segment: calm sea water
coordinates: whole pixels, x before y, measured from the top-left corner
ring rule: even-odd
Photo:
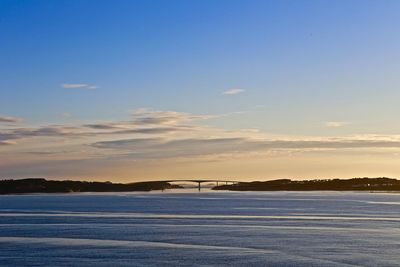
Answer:
[[[264,193],[210,192],[193,192],[184,193],[168,192],[160,193],[68,194],[10,195],[0,197],[0,266],[400,266],[400,194],[381,193],[333,192],[268,192]]]

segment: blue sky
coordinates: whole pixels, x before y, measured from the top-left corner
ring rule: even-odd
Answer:
[[[400,2],[396,1],[202,1],[93,1],[34,1],[0,0],[0,116],[21,118],[25,122],[14,127],[42,127],[54,125],[70,126],[103,121],[128,121],[137,108],[148,108],[158,111],[171,111],[189,114],[210,115],[208,119],[195,122],[200,126],[229,130],[255,129],[269,135],[322,138],[346,138],[363,135],[390,135],[392,139],[400,132],[400,125],[396,116],[400,111],[397,101],[400,97],[398,73],[400,69],[400,16]],[[232,89],[241,89],[240,93],[228,95],[222,93]],[[7,146],[7,154],[19,149]],[[212,137],[205,132],[203,138]],[[12,130],[8,124],[4,130]]]

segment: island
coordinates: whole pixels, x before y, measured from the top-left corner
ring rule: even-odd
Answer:
[[[129,183],[96,182],[68,180],[47,180],[43,178],[27,178],[25,179],[10,179],[0,180],[0,194],[46,193],[63,193],[86,192],[133,192],[138,191],[147,192],[155,190],[177,189],[184,188],[180,185],[174,184],[171,182],[188,181],[196,183],[210,182],[212,180],[179,180],[149,181]],[[381,177],[377,178],[365,178],[337,179],[321,179],[301,180],[281,179],[264,181],[242,182],[237,182],[231,181],[224,184],[215,186],[210,189],[214,190],[237,191],[372,191],[400,191],[400,180],[392,178]]]
[[[172,184],[164,181],[157,181],[141,182],[122,184],[124,183],[98,182],[63,180],[47,180],[43,178],[29,178],[25,179],[15,179],[0,180],[0,194],[10,194],[33,193],[60,193],[83,192],[127,192],[142,191],[146,192],[154,190],[162,190],[176,188],[181,188],[181,186]]]
[[[324,179],[302,180],[281,179],[266,181],[242,182],[232,184],[213,187],[213,190],[247,191],[329,191],[400,191],[400,180],[396,179],[383,177],[375,178],[368,178],[337,179]]]

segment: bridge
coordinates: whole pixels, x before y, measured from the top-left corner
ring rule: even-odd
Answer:
[[[234,184],[241,183],[238,181],[223,180],[213,179],[209,180],[189,179],[179,179],[175,180],[165,180],[161,182],[169,182],[167,183],[176,182],[190,182],[197,183],[198,185],[198,190],[201,191],[201,184],[204,183],[216,183],[217,186],[219,186],[219,183],[226,184],[226,185],[230,184]]]

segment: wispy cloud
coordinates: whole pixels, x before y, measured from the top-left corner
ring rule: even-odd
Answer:
[[[20,118],[8,116],[1,116],[0,114],[0,123],[17,123],[22,122],[22,119]]]
[[[88,84],[82,83],[65,83],[61,85],[62,88],[71,89],[95,89],[98,87],[95,85]]]
[[[175,125],[184,122],[190,121],[205,120],[217,117],[213,115],[195,115],[187,113],[182,112],[170,111],[164,111],[154,110],[145,108],[141,108],[133,111],[135,118],[134,123],[143,125],[150,124],[158,124]]]
[[[22,139],[38,137],[52,137],[56,138],[63,137],[89,136],[90,133],[79,132],[79,127],[54,125],[52,126],[46,126],[35,128],[23,128],[11,129],[3,131],[0,131],[0,142],[7,142],[7,144],[15,144],[14,140]]]
[[[82,125],[84,127],[96,130],[107,131],[116,131],[112,133],[120,134],[127,133],[163,133],[179,131],[185,131],[198,129],[201,126],[191,123],[194,121],[205,120],[217,117],[216,115],[196,115],[188,113],[169,111],[162,111],[144,108],[132,110],[133,117],[131,120],[123,121],[110,121],[90,123]]]
[[[217,138],[201,138],[179,139],[171,140],[160,138],[147,138],[127,139],[97,142],[92,144],[92,146],[101,149],[111,149],[118,153],[126,152],[125,155],[136,159],[153,159],[177,157],[187,157],[226,154],[239,154],[243,155],[246,153],[257,152],[290,151],[336,150],[351,149],[359,149],[400,148],[400,141],[376,140],[361,140],[350,138],[346,138],[335,140],[325,139],[327,140],[303,140],[299,139],[295,140],[257,140],[244,137],[237,137],[233,138],[227,137],[221,137]]]
[[[189,122],[200,120],[204,120],[215,117],[211,115],[196,115],[188,113],[169,111],[160,111],[149,109],[141,109],[133,111],[134,116],[131,120],[125,121],[119,121],[97,122],[79,125],[47,125],[38,127],[6,129],[0,132],[0,142],[39,137],[64,138],[84,138],[105,136],[130,135],[167,135],[181,132],[184,133],[193,133],[208,127],[195,124]],[[2,117],[5,122],[18,121],[9,117]]]
[[[3,140],[5,141],[0,140],[0,146],[5,145],[12,145],[17,143],[15,141],[7,140]]]
[[[226,90],[221,94],[226,95],[234,95],[239,94],[245,92],[245,90],[243,89],[237,88],[234,88]]]
[[[162,111],[150,109],[137,109],[130,120],[122,121],[89,122],[85,124],[57,125],[47,125],[35,127],[24,127],[0,130],[0,144],[4,150],[15,149],[4,146],[20,143],[32,141],[36,138],[42,138],[44,155],[48,155],[47,151],[69,151],[69,155],[83,148],[88,148],[89,152],[80,156],[90,159],[100,156],[106,158],[122,157],[130,160],[172,158],[223,156],[229,155],[236,156],[240,155],[244,156],[253,153],[296,153],[314,151],[339,151],[362,150],[376,151],[384,149],[389,150],[400,150],[400,135],[390,135],[386,136],[374,135],[367,135],[340,137],[317,137],[275,136],[255,130],[237,129],[231,130],[203,125],[197,122],[223,116],[221,115],[201,115],[172,111]],[[345,122],[330,122],[329,127],[340,127]],[[15,121],[7,117],[7,121]]]
[[[336,128],[343,127],[349,124],[348,122],[338,121],[328,121],[330,122],[325,122],[325,126],[327,127]]]

